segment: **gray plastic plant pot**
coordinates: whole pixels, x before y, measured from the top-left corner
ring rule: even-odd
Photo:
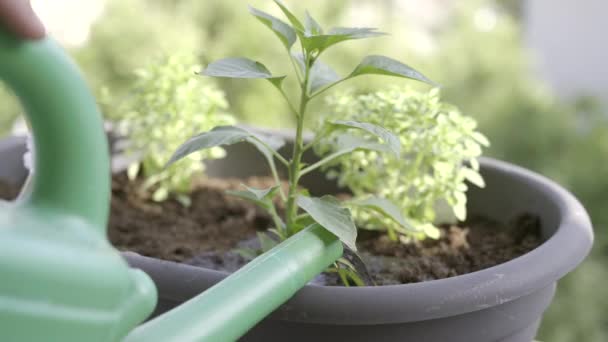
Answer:
[[[328,287],[308,285],[243,337],[242,341],[333,341],[490,342],[530,342],[534,338],[543,314],[554,296],[557,280],[575,268],[589,253],[593,238],[592,228],[587,214],[582,206],[571,194],[555,183],[537,174],[510,164],[490,159],[481,159],[482,173],[488,185],[483,189],[472,188],[469,193],[469,210],[504,222],[523,212],[537,214],[541,220],[544,243],[529,253],[500,265],[468,274],[445,279],[412,284],[374,287]],[[227,273],[142,256],[127,251],[124,256],[131,265],[141,269],[150,275],[158,287],[159,301],[155,314],[160,314],[188,300],[226,277]],[[206,170],[210,176],[237,177],[266,174],[267,170],[263,160],[251,146],[240,144],[229,147],[227,158],[209,163]],[[334,192],[338,188],[319,174],[311,174],[303,181],[313,194]],[[16,167],[4,163],[16,152],[0,151],[0,175],[4,176]],[[24,177],[12,174],[12,179]]]

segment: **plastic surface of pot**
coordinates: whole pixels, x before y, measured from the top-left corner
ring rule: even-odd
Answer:
[[[486,215],[500,221],[507,221],[518,213],[527,212],[538,215],[541,220],[544,243],[533,251],[510,261],[487,269],[451,278],[412,284],[375,287],[326,287],[309,285],[300,290],[296,295],[243,337],[243,341],[376,341],[529,342],[534,338],[543,313],[552,300],[557,280],[575,268],[590,251],[593,235],[590,221],[583,207],[571,194],[555,183],[539,175],[514,165],[490,159],[481,159],[482,172],[487,184],[485,189],[472,188],[469,193],[469,211]],[[163,313],[200,293],[227,276],[227,273],[146,257],[128,252],[123,254],[131,265],[142,269],[154,280],[159,292],[159,300],[155,314]],[[249,145],[239,144],[229,147],[227,159],[210,162],[206,171],[212,176],[237,177],[266,174],[265,162]],[[315,194],[336,191],[336,186],[319,174],[309,174],[302,182]],[[0,151],[0,158],[4,159],[6,151]]]

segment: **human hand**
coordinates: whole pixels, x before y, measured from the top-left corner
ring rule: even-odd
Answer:
[[[29,0],[0,0],[0,25],[9,30],[13,33],[22,38],[31,39],[42,39],[45,35],[45,28],[33,10]]]

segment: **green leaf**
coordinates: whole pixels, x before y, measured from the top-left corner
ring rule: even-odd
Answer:
[[[380,152],[392,152],[387,144],[370,141],[357,136],[352,135],[348,134],[342,134],[337,137],[336,143],[337,149],[333,154],[341,155],[345,154],[361,149],[368,150],[372,150]]]
[[[274,159],[271,151],[263,144],[259,141],[251,137],[250,137],[246,139],[246,141],[255,146],[258,151],[262,153],[267,160],[267,161],[273,165],[274,165]]]
[[[157,202],[161,202],[166,200],[168,198],[169,192],[167,187],[159,187],[159,188],[155,190],[152,196],[152,199]]]
[[[481,188],[485,188],[485,182],[481,176],[478,172],[472,169],[467,168],[463,168],[461,171],[466,179],[472,183],[473,184]]]
[[[355,243],[357,234],[357,230],[352,218],[350,211],[346,208],[342,207],[334,197],[327,195],[320,198],[310,197],[299,195],[296,200],[297,205],[309,214],[316,222],[335,235],[347,246],[353,250],[357,250]]]
[[[402,77],[416,80],[433,85],[435,85],[435,83],[419,72],[407,65],[388,57],[376,55],[371,55],[364,58],[349,76],[350,77],[355,77],[360,75],[371,74],[386,75],[391,76]]]
[[[401,226],[405,231],[401,232],[417,233],[421,232],[421,230],[403,217],[400,210],[394,203],[389,200],[382,198],[372,196],[364,199],[349,202],[356,206],[361,207],[372,210],[392,220]]]
[[[219,126],[214,128],[210,131],[201,133],[189,139],[176,150],[165,166],[167,167],[190,154],[201,150],[224,145],[229,145],[244,141],[252,144],[262,153],[272,161],[272,153],[268,148],[276,150],[283,146],[285,142],[279,138],[269,138],[264,136],[256,135],[241,128],[233,126]],[[262,140],[265,144],[261,143]]]
[[[280,87],[282,82],[286,76],[273,76],[267,68],[262,64],[247,58],[237,57],[235,58],[226,58],[210,63],[207,67],[201,74],[214,77],[233,78],[256,79],[266,79],[277,87]]]
[[[274,31],[274,32],[283,43],[289,51],[296,40],[296,34],[294,29],[290,26],[284,22],[277,18],[271,15],[257,9],[253,7],[249,6],[249,12],[253,15],[265,25]]]
[[[141,168],[141,163],[139,162],[135,162],[131,164],[130,164],[127,169],[127,175],[128,179],[132,181],[136,179],[139,172]]]
[[[308,11],[306,11],[305,16],[305,34],[308,36],[316,35],[320,35],[323,34],[323,30],[316,20],[312,17]]]
[[[298,216],[293,224],[292,231],[297,232],[298,232],[313,224],[317,223],[316,222],[310,215],[306,214],[304,215],[300,215]]]
[[[259,242],[260,242],[260,246],[263,252],[266,252],[275,247],[278,243],[278,241],[269,236],[267,233],[263,232],[258,232],[257,234]]]
[[[370,28],[366,27],[362,28],[355,28],[335,27],[330,30],[329,35],[348,35],[350,39],[361,39],[382,36],[387,34],[383,32],[379,32],[377,28]]]
[[[318,59],[317,59],[312,66],[310,71],[309,78],[309,92],[314,93],[318,90],[326,86],[336,82],[340,80],[341,78],[331,67],[325,64]],[[298,65],[303,74],[305,71],[305,63],[303,55],[300,53],[292,54],[296,60]]]
[[[261,201],[267,199],[272,199],[272,198],[278,189],[280,187],[276,186],[270,187],[269,188],[261,189],[249,187],[243,184],[240,185],[246,189],[245,191],[234,191],[240,193],[242,192],[248,194],[243,196],[245,197],[249,197],[249,198]]]
[[[318,90],[326,86],[334,83],[340,80],[341,78],[332,68],[318,60],[316,60],[313,65],[311,69],[310,74],[309,89],[310,93],[314,93]]]
[[[237,249],[233,249],[233,251],[246,260],[252,260],[258,256],[258,253],[252,248],[235,248]]]
[[[247,190],[226,190],[225,193],[229,195],[241,198],[249,201],[265,209],[269,209],[272,204],[272,198],[278,189],[278,186],[271,187],[266,189],[262,189],[250,188],[243,184],[240,185]]]
[[[454,214],[459,221],[463,221],[465,220],[467,215],[466,212],[467,212],[466,207],[466,203],[460,202],[456,202],[452,207]]]
[[[292,53],[293,58],[295,59],[300,70],[303,74],[305,71],[305,64],[304,55],[300,52],[294,52],[296,53]]]
[[[251,133],[243,129],[233,126],[219,126],[214,128],[210,131],[201,133],[189,139],[176,150],[165,166],[166,167],[190,154],[203,149],[207,149],[216,146],[229,145],[243,141],[252,135]]]
[[[337,126],[345,127],[350,128],[355,128],[363,130],[381,139],[386,143],[397,158],[400,157],[401,149],[401,144],[399,139],[396,135],[384,128],[370,123],[361,122],[346,120],[337,120],[333,121],[330,121],[330,124]]]
[[[472,136],[475,141],[483,146],[487,147],[491,144],[490,143],[487,137],[481,133],[477,132],[473,132],[472,135]]]
[[[439,229],[440,228],[438,228],[432,224],[429,223],[427,224],[422,225],[422,229],[424,232],[425,236],[435,240],[440,238],[441,237],[441,233]]]
[[[294,16],[280,0],[274,0],[274,1],[285,15],[296,30],[297,33],[297,31],[304,32],[305,28],[303,24]]]
[[[378,32],[376,28],[332,28],[327,34],[311,35],[306,35],[301,38],[304,48],[308,51],[318,50],[320,53],[331,46],[344,41],[358,39],[376,37],[384,35],[386,34],[382,32]]]

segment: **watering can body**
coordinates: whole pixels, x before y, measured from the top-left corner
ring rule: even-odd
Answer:
[[[0,31],[0,77],[13,90],[24,106],[35,137],[37,170],[32,192],[21,201],[0,204],[0,334],[0,340],[17,341],[114,341],[125,335],[136,324],[142,321],[155,306],[156,290],[151,280],[142,271],[130,269],[108,242],[105,235],[109,204],[110,176],[106,137],[101,129],[102,120],[94,101],[76,68],[57,45],[49,37],[41,41],[21,41]]]
[[[235,340],[294,294],[313,277],[342,254],[342,246],[335,236],[319,226],[309,227],[265,253],[217,285],[170,312],[136,328],[152,311],[156,303],[156,288],[146,273],[129,267],[107,240],[106,232],[110,195],[110,172],[108,147],[100,115],[94,100],[75,66],[49,37],[39,41],[22,41],[0,30],[0,78],[14,91],[24,107],[34,136],[36,169],[31,192],[13,204],[0,201],[0,341],[172,341],[228,341]]]

